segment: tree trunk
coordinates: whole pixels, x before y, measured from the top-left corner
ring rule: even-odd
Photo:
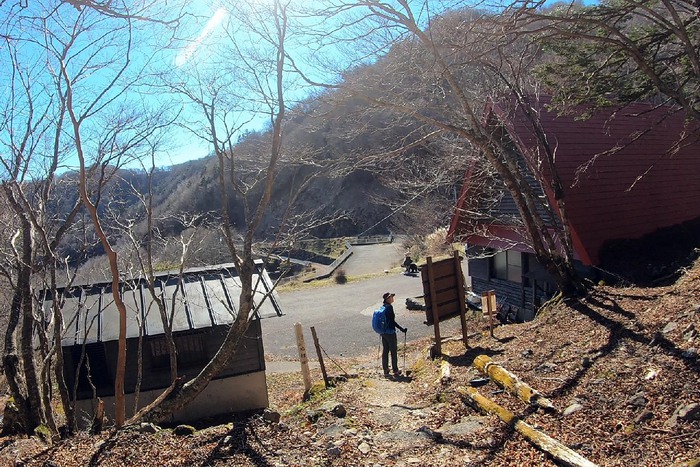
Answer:
[[[27,398],[29,403],[32,420],[31,422],[34,428],[45,422],[45,415],[43,409],[43,403],[41,395],[41,387],[37,373],[33,343],[34,318],[33,311],[33,303],[31,299],[31,292],[29,292],[29,299],[25,299],[22,306],[23,310],[23,316],[21,332],[21,352],[25,379],[27,386]]]
[[[30,281],[31,277],[32,251],[33,246],[32,227],[26,219],[22,219],[22,229],[23,235],[22,250],[21,279],[16,286],[21,297],[21,312],[22,318],[20,340],[20,351],[24,381],[26,385],[26,395],[30,418],[27,427],[28,433],[32,433],[35,428],[44,422],[43,405],[41,395],[41,388],[37,374],[33,344],[33,338],[34,322],[32,294]]]
[[[236,319],[232,324],[223,343],[216,354],[197,376],[180,387],[175,388],[160,404],[143,413],[140,419],[150,422],[157,423],[184,407],[200,394],[214,377],[222,370],[234,355],[239,341],[248,326],[248,314],[240,310]],[[135,416],[129,420],[131,424],[140,420]]]
[[[501,157],[491,149],[492,145],[485,145],[487,157],[503,180],[516,205],[519,215],[525,226],[525,232],[537,259],[553,278],[562,293],[566,296],[577,296],[585,291],[582,280],[574,269],[572,264],[565,259],[572,256],[568,245],[564,244],[558,247],[549,230],[552,226],[547,225],[538,212],[535,200],[536,197],[527,181],[523,176],[520,169],[514,161],[515,155]],[[563,252],[559,253],[559,248],[564,248]]]
[[[175,387],[169,395],[159,404],[141,413],[141,419],[150,422],[159,422],[175,412],[183,408],[202,392],[213,378],[225,367],[234,355],[241,338],[249,326],[248,318],[252,309],[252,285],[253,263],[251,259],[247,262],[242,262],[238,270],[241,286],[238,313],[218,351],[197,376],[183,385]],[[130,418],[130,423],[136,422],[140,418],[134,417]]]
[[[126,361],[126,333],[127,311],[120,292],[120,279],[117,253],[112,247],[102,227],[96,207],[89,198],[87,191],[87,176],[85,172],[82,151],[79,151],[81,163],[80,191],[83,202],[91,216],[94,227],[107,256],[109,262],[112,280],[112,296],[118,312],[119,325],[117,359],[117,364],[114,384],[115,400],[115,423],[117,427],[123,426],[125,419],[125,405],[124,384]]]
[[[52,357],[52,352],[49,352],[46,357],[42,358],[41,379],[41,389],[40,394],[42,401],[42,411],[44,415],[45,424],[52,433],[58,433],[58,428],[53,413],[52,368],[53,370]]]
[[[29,404],[23,392],[23,388],[26,386],[21,374],[21,369],[18,356],[14,353],[8,353],[6,350],[3,360],[3,369],[10,391],[10,396],[14,399],[16,407],[18,411],[19,422],[22,426],[22,430],[27,434],[31,434],[36,426],[32,426],[29,408]]]
[[[10,309],[9,319],[6,331],[3,361],[3,370],[10,389],[10,393],[18,410],[18,415],[23,428],[28,435],[33,431],[34,427],[31,427],[28,402],[24,393],[26,386],[22,373],[20,361],[17,354],[16,337],[16,332],[22,307],[22,289],[21,282],[24,280],[23,275],[24,270],[20,269],[18,276],[18,283],[15,289]]]
[[[64,366],[64,360],[63,351],[59,340],[57,340],[58,344],[56,344],[56,359],[54,369],[55,378],[65,415],[68,434],[73,434],[76,428],[75,413],[73,402],[70,399],[68,389],[63,372]],[[60,336],[60,330],[56,333]]]
[[[119,334],[118,343],[117,364],[114,389],[115,393],[115,423],[117,427],[123,426],[125,421],[125,400],[124,385],[126,362],[126,328],[127,314],[125,305],[120,295],[119,286],[120,282],[116,252],[112,250],[102,230],[99,226],[99,222],[96,222],[99,230],[104,238],[102,242],[109,258],[112,271],[112,294],[119,313]]]
[[[91,425],[90,429],[90,433],[95,434],[101,433],[104,427],[104,423],[105,419],[104,414],[104,403],[102,399],[98,397],[97,401],[97,405]]]
[[[58,389],[65,415],[68,434],[74,434],[76,427],[75,414],[74,405],[70,398],[64,374],[64,359],[63,350],[61,344],[62,315],[60,310],[56,310],[54,317],[55,326],[54,331],[55,351],[56,357],[53,370],[54,370],[55,379]],[[60,317],[57,321],[56,316]]]

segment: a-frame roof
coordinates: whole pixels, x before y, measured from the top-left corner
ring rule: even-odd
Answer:
[[[621,109],[597,111],[583,121],[575,114],[559,115],[546,109],[544,101],[539,101],[539,119],[555,152],[555,167],[563,183],[565,205],[573,238],[576,256],[586,264],[598,264],[600,251],[604,244],[610,240],[639,238],[660,228],[672,226],[700,217],[700,134],[697,124],[687,124],[681,112],[671,112],[668,107],[641,103],[629,105]],[[541,170],[546,179],[551,176],[539,163],[543,148],[521,106],[506,114],[502,108],[494,105],[491,109],[519,150],[529,162],[531,170]],[[458,203],[450,234],[459,234],[461,207]],[[466,179],[460,203],[466,203],[470,180]],[[551,204],[555,201],[548,185],[545,189]]]

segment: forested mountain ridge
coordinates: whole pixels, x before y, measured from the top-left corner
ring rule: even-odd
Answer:
[[[389,185],[381,167],[362,166],[347,169],[340,173],[313,177],[296,201],[290,204],[288,197],[296,180],[304,177],[309,168],[296,164],[287,165],[282,162],[276,177],[271,205],[260,228],[259,237],[264,239],[280,228],[281,218],[287,209],[292,209],[292,213],[313,212],[316,218],[332,218],[333,222],[316,227],[308,234],[319,238],[380,234],[396,231],[406,231],[407,213],[411,213],[411,206],[395,211],[392,206],[403,202],[402,193]],[[140,202],[139,195],[145,195],[150,186],[153,198],[153,213],[163,234],[174,235],[179,233],[178,228],[164,220],[179,215],[213,219],[219,217],[222,201],[218,179],[218,160],[213,155],[204,158],[157,169],[150,174],[142,170],[120,169],[105,191],[105,210],[107,204],[118,205],[122,216],[132,215],[134,220],[139,220]],[[443,225],[450,213],[449,205],[459,188],[460,176],[456,176],[450,199],[432,200],[441,202],[446,211],[438,214],[430,228]],[[229,212],[234,223],[241,225],[245,221],[241,203],[229,202]],[[75,201],[76,193],[66,191],[64,199],[56,208],[66,210]],[[416,206],[431,199],[428,194],[425,199],[414,200]],[[64,179],[74,181],[75,174],[63,174]],[[398,170],[401,160],[393,170]],[[251,163],[251,170],[258,169]],[[297,135],[301,140],[305,135]]]
[[[294,236],[336,237],[350,235],[413,231],[421,235],[449,222],[473,147],[460,137],[426,137],[440,124],[445,135],[448,125],[461,125],[462,116],[456,111],[451,115],[457,102],[454,92],[410,41],[397,40],[388,53],[372,63],[361,64],[342,73],[342,88],[316,93],[289,106],[283,125],[282,157],[276,169],[271,201],[256,232],[258,240],[271,240],[291,224],[303,232]],[[215,155],[168,167],[161,167],[151,173],[152,214],[160,234],[173,237],[186,228],[180,222],[172,222],[174,217],[221,221],[222,197],[219,185],[220,164]],[[469,7],[446,13],[432,22],[430,32],[437,47],[450,47],[454,50],[446,55],[462,88],[469,91],[470,104],[477,112],[484,108],[486,101],[508,87],[487,76],[497,48],[480,50],[481,44],[470,44],[466,38],[467,32],[479,37],[497,18]],[[148,172],[122,169],[103,198],[102,210],[109,203],[120,206],[121,215],[130,216],[142,236],[146,230],[140,198],[148,189]],[[263,170],[272,135],[272,127],[244,134],[229,152],[238,170],[254,179]],[[550,92],[556,95],[559,83],[553,70],[557,65],[554,52],[546,48],[537,49],[523,74],[531,73],[535,83],[523,84],[520,91]],[[245,226],[247,209],[239,194],[233,193],[229,185],[227,210],[233,226]],[[405,106],[414,106],[423,112],[423,121],[406,113]],[[253,185],[247,196],[252,201],[261,197],[261,188]],[[508,47],[525,52],[528,48],[515,42]],[[400,99],[394,102],[380,102],[387,94]],[[332,167],[314,175],[319,166]],[[425,118],[434,118],[438,121],[426,124]],[[300,191],[293,200],[289,197],[296,190]]]
[[[406,140],[414,138],[415,125],[400,121],[392,112],[380,111],[359,100],[348,99],[331,93],[322,97],[314,96],[298,104],[290,111],[292,115],[285,127],[285,151],[294,155],[281,160],[276,170],[272,199],[257,234],[260,240],[270,240],[283,227],[283,218],[304,217],[312,226],[303,235],[322,238],[404,232],[423,234],[447,225],[460,188],[467,158],[449,156],[451,177],[440,185],[421,184],[421,166],[443,156],[427,143],[401,149]],[[221,219],[222,199],[219,183],[219,161],[214,154],[206,157],[149,171],[137,169],[118,169],[104,191],[101,210],[108,210],[110,206],[119,206],[119,216],[133,220],[137,232],[145,233],[142,202],[150,189],[152,198],[152,215],[161,235],[170,236],[178,235],[184,227],[171,219],[182,216],[215,222]],[[242,173],[255,175],[264,170],[265,149],[271,134],[269,129],[246,133],[233,149],[233,157]],[[245,208],[240,196],[229,189],[229,214],[234,225],[245,225]],[[62,175],[67,188],[58,209],[66,211],[77,198],[75,172]],[[316,174],[318,164],[326,163],[333,168]],[[260,189],[254,188],[247,194],[252,200],[260,196]],[[289,195],[296,190],[300,192],[293,201]],[[121,233],[116,229],[113,234],[119,237]]]

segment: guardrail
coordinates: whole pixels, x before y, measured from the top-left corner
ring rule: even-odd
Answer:
[[[379,243],[390,243],[394,241],[394,236],[390,234],[386,235],[365,236],[349,237],[342,237],[343,241],[347,244],[361,245]],[[306,239],[297,241],[296,243],[299,247],[304,248],[309,245],[313,245],[328,239]]]
[[[393,242],[393,235],[384,235],[380,236],[355,237],[347,237],[346,241],[353,245],[362,245],[380,243],[389,243]]]
[[[330,277],[338,267],[342,265],[353,253],[353,245],[366,245],[380,243],[392,243],[394,240],[394,235],[388,235],[367,236],[357,237],[346,237],[343,239],[347,250],[342,254],[329,265],[325,268],[325,272],[308,279],[304,280],[304,282],[309,282]],[[302,245],[305,243],[317,242],[319,239],[300,240],[297,244]],[[293,280],[293,277],[280,279],[280,283],[284,283]],[[302,262],[298,260],[294,262]]]

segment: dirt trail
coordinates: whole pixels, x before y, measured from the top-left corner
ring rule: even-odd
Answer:
[[[377,407],[388,408],[394,405],[402,405],[406,402],[405,383],[385,379],[381,377],[370,379],[367,389],[362,395],[361,399],[370,407]]]

